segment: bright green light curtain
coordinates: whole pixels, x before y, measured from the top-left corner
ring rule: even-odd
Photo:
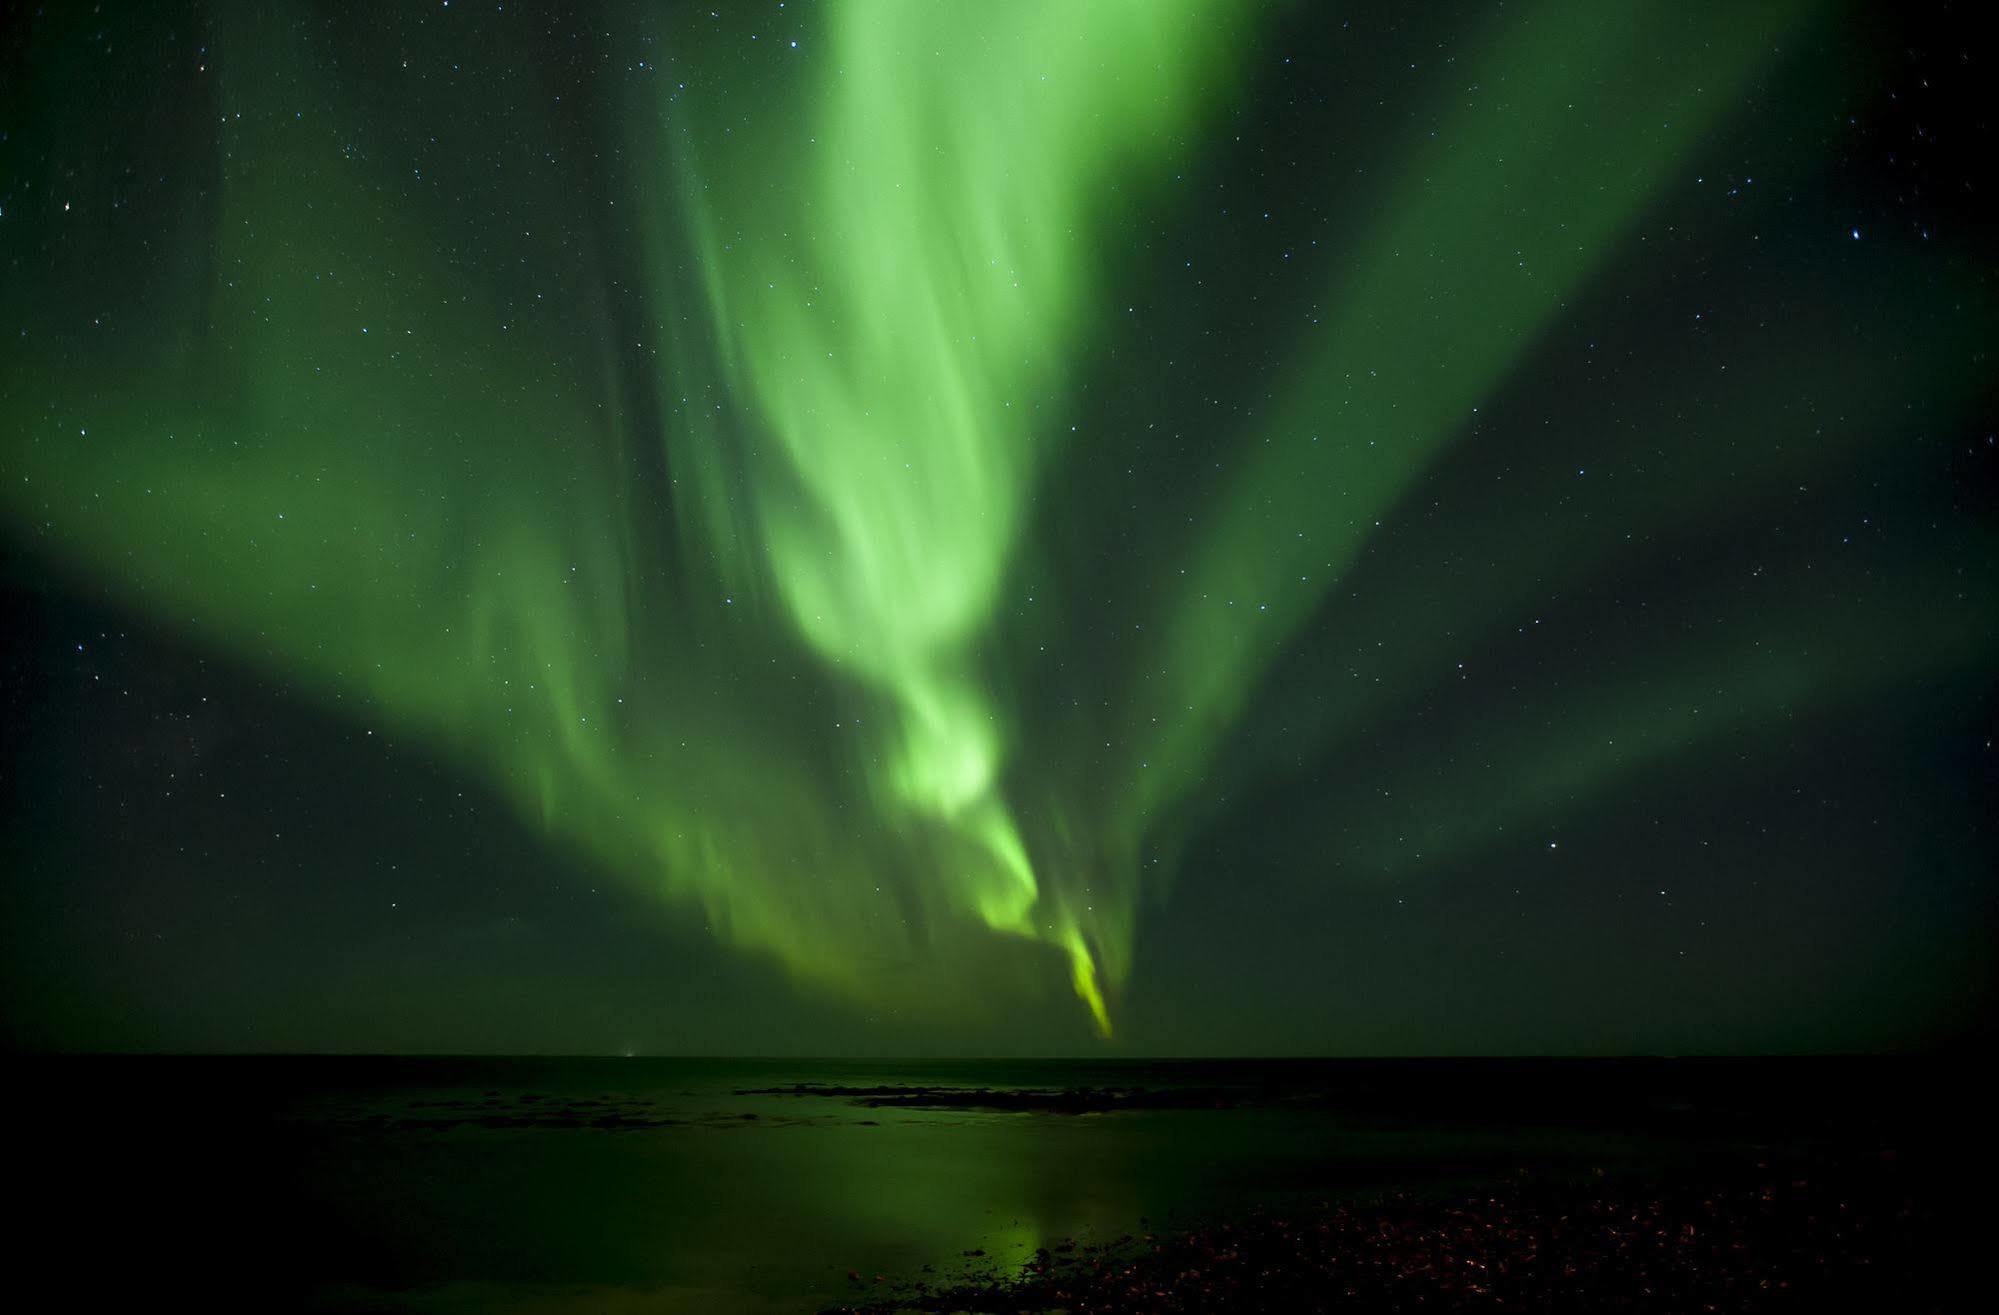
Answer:
[[[1323,172],[1321,204],[1361,216],[1350,241],[1299,256],[1320,311],[1293,333],[1273,397],[1208,419],[1215,460],[1191,516],[1126,581],[1145,634],[1083,712],[1022,707],[1021,689],[1056,685],[1086,589],[1052,622],[1029,595],[1044,517],[1089,515],[1064,499],[1083,365],[1114,355],[1129,322],[1112,280],[1148,268],[1151,216],[1189,203],[1175,187],[1254,90],[1274,17],[1240,5],[1111,0],[959,5],[848,2],[754,34],[691,10],[600,82],[595,110],[618,124],[589,196],[575,197],[577,127],[557,86],[411,91],[410,76],[450,77],[439,48],[333,62],[295,15],[259,10],[219,24],[198,58],[214,99],[182,157],[181,232],[121,230],[116,181],[55,164],[6,222],[42,242],[7,288],[5,512],[14,535],[81,578],[342,710],[442,753],[631,889],[701,911],[715,934],[866,1004],[970,1016],[1067,988],[1106,1035],[1166,819],[1200,808],[1204,783],[1256,780],[1270,765],[1230,735],[1244,708],[1402,496],[1442,462],[1551,326],[1805,18],[1800,5],[1636,6],[1540,0],[1466,36],[1385,173]],[[1665,680],[1587,691],[1569,734],[1496,724],[1524,765],[1513,789],[1432,813],[1431,853],[1470,846],[1551,791],[1573,798],[1628,760],[1598,743],[1757,646],[1748,634],[1718,639]],[[1750,718],[1835,676],[1808,663],[1765,662],[1711,721]],[[96,260],[149,243],[127,307],[72,296]],[[1964,626],[1932,615],[1885,681],[1968,655]],[[402,95],[479,108],[458,128],[379,110]],[[1636,759],[1674,753],[1703,731],[1692,723],[1667,736],[1630,735]],[[1466,590],[1458,615],[1496,620],[1512,606],[1503,589]],[[1359,709],[1323,706],[1309,735],[1332,745]],[[1561,546],[1519,545],[1524,572],[1560,569]],[[59,165],[102,129],[75,108]]]

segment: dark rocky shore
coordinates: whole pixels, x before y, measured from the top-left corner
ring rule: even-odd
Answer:
[[[1892,1159],[1836,1166],[1758,1164],[1753,1170],[1665,1185],[1599,1174],[1583,1181],[1540,1180],[1524,1174],[1500,1189],[1465,1196],[1409,1194],[1251,1217],[1184,1232],[1126,1237],[1095,1246],[1066,1242],[1035,1253],[1024,1267],[970,1252],[961,1272],[902,1281],[855,1274],[856,1300],[826,1315],[891,1315],[946,1312],[1150,1315],[1503,1311],[1589,1312],[1940,1311],[1961,1309],[1949,1270],[1960,1263],[1929,1210]]]

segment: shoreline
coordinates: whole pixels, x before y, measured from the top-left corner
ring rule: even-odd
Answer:
[[[1595,1170],[1584,1180],[1524,1170],[1489,1191],[1392,1192],[1373,1200],[1254,1212],[1181,1230],[1139,1233],[1099,1244],[1063,1239],[1015,1268],[970,1251],[958,1272],[902,1278],[849,1274],[857,1299],[825,1308],[820,1315],[1044,1315],[1051,1312],[1100,1315],[1241,1315],[1426,1311],[1718,1312],[1949,1309],[1948,1249],[1936,1204],[1892,1152],[1840,1160],[1766,1161],[1725,1172],[1655,1176]]]

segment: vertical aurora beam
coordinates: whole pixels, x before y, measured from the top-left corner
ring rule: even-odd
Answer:
[[[1075,986],[1103,1032],[1110,1028],[1092,957],[1068,910],[1045,895],[1000,784],[1009,720],[986,687],[978,657],[1022,528],[1023,504],[1049,442],[1064,362],[1079,346],[1099,288],[1100,232],[1118,186],[1154,173],[1204,99],[1219,42],[1200,5],[1115,2],[959,6],[848,4],[833,9],[822,74],[798,120],[814,125],[810,148],[786,152],[798,182],[781,190],[729,175],[717,186],[693,171],[679,191],[700,204],[688,227],[705,235],[712,333],[770,441],[750,479],[761,562],[791,624],[814,652],[886,701],[885,727],[864,752],[878,800],[891,815],[945,827],[974,842],[979,861],[943,878],[955,903],[993,928],[1047,939],[1070,954]],[[712,472],[717,455],[684,437],[677,457]]]
[[[398,119],[364,113],[352,89],[326,77],[305,22],[280,8],[232,13],[214,35],[218,114],[183,144],[188,156],[222,161],[213,190],[172,198],[208,259],[154,264],[133,288],[91,285],[114,220],[50,201],[30,221],[48,261],[0,287],[7,323],[29,326],[0,364],[7,428],[0,502],[11,532],[49,562],[332,709],[441,757],[497,793],[551,838],[648,897],[698,909],[716,936],[848,998],[936,1015],[977,1016],[1035,991],[1054,955],[968,927],[918,882],[993,863],[1007,836],[981,815],[965,818],[955,847],[884,830],[813,757],[815,738],[800,730],[799,657],[696,601],[719,592],[698,566],[651,557],[652,489],[636,477],[614,387],[619,351],[584,270],[581,294],[559,295],[594,199],[547,188],[526,203],[550,224],[467,223],[394,178]],[[556,124],[494,111],[535,159],[557,158]],[[555,295],[514,299],[477,275],[503,264],[536,271]],[[52,158],[105,151],[84,116],[58,142]],[[149,309],[92,323],[89,304]],[[193,326],[182,333],[121,332],[162,321]],[[457,186],[479,186],[477,158],[459,165]]]
[[[1729,372],[1725,401],[1708,385],[1710,416],[1695,439],[1663,422],[1609,444],[1582,444],[1629,470],[1641,460],[1648,477],[1606,479],[1592,489],[1590,514],[1542,537],[1517,533],[1521,508],[1560,506],[1573,495],[1580,472],[1553,449],[1539,465],[1508,469],[1506,494],[1482,500],[1452,497],[1452,514],[1426,520],[1419,557],[1322,608],[1319,622],[1330,633],[1347,637],[1345,677],[1326,682],[1323,647],[1285,655],[1257,693],[1259,707],[1283,706],[1286,738],[1306,752],[1360,742],[1380,746],[1385,722],[1419,717],[1439,696],[1438,673],[1462,673],[1464,656],[1504,646],[1523,616],[1539,616],[1550,601],[1703,549],[1717,526],[1780,517],[1805,471],[1837,470],[1905,423],[1913,402],[1946,415],[1970,409],[1975,378],[1960,364],[1974,335],[1941,327],[1921,313],[1874,312],[1903,351],[1893,364],[1851,333],[1851,317],[1826,303],[1773,345],[1758,324],[1740,324],[1718,334],[1722,358],[1754,364]],[[1725,639],[1664,653],[1618,653],[1606,640],[1597,655],[1605,665],[1647,672],[1612,692],[1570,684],[1558,710],[1565,732],[1551,736],[1544,715],[1514,719],[1456,712],[1462,744],[1509,746],[1507,771],[1446,788],[1434,752],[1406,761],[1377,747],[1368,759],[1400,806],[1340,820],[1344,829],[1385,828],[1396,838],[1367,852],[1359,868],[1389,874],[1591,802],[1635,774],[1747,727],[1762,729],[1825,703],[1854,705],[1902,682],[1976,665],[1975,626],[1992,630],[1991,605],[1960,597],[1905,565],[1889,641],[1820,608],[1817,643],[1800,643],[1813,622],[1789,608],[1700,606]],[[1248,734],[1236,734],[1218,755],[1212,773],[1244,794],[1280,789],[1288,772]],[[1892,291],[1922,278],[1920,262],[1903,258],[1848,276],[1843,305],[1893,307]],[[1686,384],[1679,370],[1659,370],[1622,394],[1634,411],[1670,415]],[[1175,810],[1184,832],[1198,808]],[[1689,478],[1719,466],[1723,479]],[[1794,443],[1758,441],[1789,433]]]
[[[1549,0],[1503,18],[1475,66],[1452,81],[1474,88],[1407,150],[1398,178],[1370,205],[1380,218],[1355,249],[1334,255],[1326,324],[1304,343],[1270,420],[1241,445],[1249,458],[1225,477],[1217,509],[1205,518],[1148,633],[1162,635],[1151,681],[1131,685],[1115,736],[1124,756],[1093,836],[1114,857],[1101,879],[1122,889],[1099,902],[1091,931],[1114,982],[1129,968],[1139,852],[1150,830],[1195,789],[1268,667],[1364,548],[1376,523],[1430,467],[1648,204],[1661,182],[1740,101],[1740,90],[1809,7],[1804,1],[1687,13]]]
[[[731,396],[757,419],[743,450],[720,454],[681,413],[666,427],[673,458],[699,488],[744,488],[741,505],[706,499],[711,556],[654,560],[656,491],[638,479],[616,385],[626,356],[588,271],[616,254],[572,241],[607,198],[576,195],[558,170],[525,191],[519,226],[476,152],[446,164],[399,134],[433,114],[428,87],[387,60],[365,64],[405,115],[366,114],[285,8],[231,13],[215,29],[216,116],[187,136],[177,177],[218,160],[216,185],[173,201],[207,259],[151,266],[140,286],[87,293],[188,327],[176,335],[109,334],[77,314],[110,231],[47,206],[33,220],[52,259],[0,290],[9,322],[35,326],[0,365],[8,422],[3,505],[12,530],[50,561],[336,710],[401,734],[484,782],[551,835],[645,895],[699,908],[716,935],[854,999],[967,1018],[1034,996],[1057,955],[1101,1029],[1108,1026],[1089,944],[1034,867],[998,778],[1012,724],[990,692],[977,650],[1017,536],[1066,358],[1085,342],[1118,192],[1174,150],[1234,42],[1203,28],[1195,8],[1047,5],[974,11],[839,7],[811,94],[824,140],[761,156],[720,181],[706,239],[688,243],[715,298],[703,348],[727,364]],[[867,736],[843,775],[805,722],[819,664],[866,709]],[[499,104],[442,150],[478,146],[486,132],[532,146],[511,165],[560,159],[557,124]],[[745,576],[763,576],[800,654],[743,609],[708,604]],[[52,158],[103,151],[89,119],[70,117]],[[467,189],[495,214],[459,213]],[[549,289],[521,297],[517,269]]]

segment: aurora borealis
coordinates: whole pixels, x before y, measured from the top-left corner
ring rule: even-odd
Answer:
[[[1989,992],[1994,607],[1991,203],[1969,170],[1991,141],[1955,27],[1822,3],[1450,8],[1120,2],[967,6],[850,2],[752,5],[178,5],[10,16],[0,160],[0,522],[10,567],[12,1027],[19,1036],[94,1044],[458,1049],[466,1027],[494,1048],[1314,1050],[1868,1047],[1961,1029]]]

